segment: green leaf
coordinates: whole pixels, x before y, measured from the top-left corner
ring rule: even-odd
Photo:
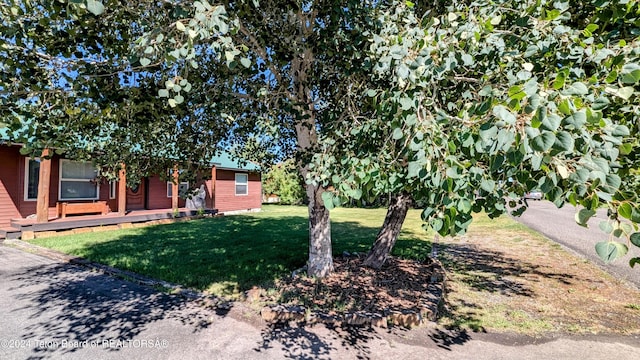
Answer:
[[[561,131],[563,132],[559,132],[556,136],[556,140],[554,144],[554,148],[564,151],[571,152],[575,149],[574,148],[575,143],[573,138],[570,133],[569,133],[565,131]]]
[[[249,68],[251,66],[251,62],[248,58],[244,57],[240,59],[240,63],[246,68]]]
[[[87,10],[92,13],[92,14],[97,16],[102,14],[104,12],[105,8],[101,1],[95,0],[87,0]]]
[[[531,146],[534,150],[544,152],[548,151],[554,145],[556,138],[555,133],[548,131],[544,131],[538,136],[533,139],[531,143]]]
[[[183,96],[178,94],[179,95],[174,96],[175,103],[178,104],[182,104],[184,102],[184,98]]]
[[[630,132],[628,127],[624,125],[617,125],[612,132],[613,137],[614,136],[625,137],[630,135]]]
[[[589,219],[595,215],[597,213],[593,210],[585,209],[581,209],[576,213],[575,218],[576,223],[584,227],[588,227],[587,223]]]
[[[630,259],[629,264],[629,265],[632,269],[636,264],[640,264],[640,257],[638,257]]]
[[[555,115],[551,115],[544,118],[542,120],[541,124],[544,129],[551,131],[556,131],[560,125],[561,121],[560,117]]]
[[[570,125],[574,127],[572,128],[578,129],[582,127],[587,121],[587,116],[585,112],[583,111],[579,111],[569,116],[564,120],[567,125]]]
[[[622,203],[618,208],[617,210],[618,214],[624,218],[628,219],[630,220],[632,216],[632,212],[633,210],[632,206],[628,203]]]
[[[141,58],[140,61],[141,66],[145,67],[149,65],[151,62],[151,60],[147,58]]]
[[[393,132],[392,136],[394,140],[398,140],[402,138],[403,136],[403,132],[401,128],[395,128]]]
[[[593,103],[593,109],[596,110],[596,111],[605,109],[610,103],[609,99],[601,96],[602,97],[597,98]]]
[[[321,196],[325,207],[327,210],[331,210],[335,208],[334,204],[333,199],[334,196],[332,192],[324,191]]]
[[[490,193],[494,191],[495,187],[495,181],[490,179],[483,179],[481,182],[481,188],[486,191]]]
[[[607,234],[611,234],[612,233],[614,229],[612,224],[608,221],[601,221],[599,224],[599,226],[600,230]]]
[[[616,259],[625,255],[628,251],[627,246],[618,242],[614,241],[608,242],[600,242],[595,245],[596,252],[601,259],[606,263],[608,263]]]
[[[458,204],[458,211],[462,213],[469,213],[471,210],[471,203],[469,200],[465,199],[461,199]]]
[[[181,31],[185,31],[186,29],[185,25],[180,21],[177,21],[175,24],[177,30]]]
[[[640,232],[636,232],[630,235],[630,242],[634,245],[638,247],[640,247]]]
[[[587,95],[589,91],[587,87],[584,83],[580,82],[574,82],[569,88],[564,91],[564,94],[569,95]]]
[[[418,177],[419,173],[422,168],[422,167],[419,162],[414,161],[412,161],[408,163],[408,172],[407,176],[410,178]]]
[[[616,90],[614,93],[617,96],[623,99],[623,100],[627,100],[633,95],[634,91],[634,87],[628,86],[629,87],[624,87]]]
[[[624,84],[633,85],[640,81],[640,69],[636,69],[628,73],[626,73],[621,76],[621,80]]]
[[[166,89],[160,89],[158,92],[158,96],[161,97],[168,97],[169,95],[169,91]]]
[[[494,116],[495,116],[501,120],[505,121],[508,124],[515,124],[516,120],[516,116],[512,113],[505,107],[500,105],[493,107],[493,112]]]

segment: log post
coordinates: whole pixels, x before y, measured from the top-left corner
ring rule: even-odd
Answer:
[[[121,163],[121,168],[119,172],[118,191],[118,215],[122,216],[126,215],[126,186],[127,184],[125,163]]]
[[[212,210],[215,209],[215,201],[216,181],[216,174],[217,170],[215,165],[213,165],[211,171],[212,178],[211,183],[211,205],[210,207]]]
[[[173,169],[172,186],[172,208],[174,211],[178,209],[178,203],[179,181],[179,173],[177,165],[175,165]]]
[[[50,154],[50,149],[44,149],[40,158],[39,180],[38,185],[36,220],[39,223],[44,223],[48,222],[49,195],[50,187],[51,165],[51,159],[47,158]]]

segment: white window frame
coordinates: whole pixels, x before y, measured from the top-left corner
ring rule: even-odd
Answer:
[[[169,181],[167,181],[167,191],[166,189],[167,198],[172,198],[170,191],[172,191],[173,182]],[[178,196],[180,196],[180,187],[182,186],[186,186],[187,191],[189,188],[189,182],[180,182],[178,185]]]
[[[118,182],[116,181],[110,181],[109,184],[109,199],[116,199],[117,189]]]
[[[62,169],[64,163],[73,162],[73,160],[65,159],[61,159],[59,165],[58,188],[58,197],[59,201],[64,201],[87,200],[98,200],[100,197],[100,184],[97,182],[95,182],[96,188],[96,196],[92,198],[62,198],[62,188],[61,183],[64,181],[89,182],[93,182],[91,181],[95,179],[85,179],[67,178],[63,178],[63,173]],[[80,161],[74,161],[77,162],[82,162]]]
[[[24,201],[37,201],[37,196],[34,198],[29,198],[28,195],[29,174],[29,162],[32,160],[40,162],[40,158],[25,158],[25,166],[24,187]],[[38,189],[36,189],[37,193]]]
[[[247,173],[235,173],[234,192],[235,196],[248,196],[249,194],[249,174]],[[242,194],[237,193],[237,186],[239,185],[245,185],[246,187],[246,193]],[[238,183],[238,178],[239,176],[244,176],[247,180],[243,183]]]

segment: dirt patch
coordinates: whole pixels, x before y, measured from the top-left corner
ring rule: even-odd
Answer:
[[[384,267],[380,270],[376,270],[362,266],[362,259],[356,256],[334,258],[334,265],[335,271],[324,279],[317,279],[301,276],[281,280],[277,287],[278,293],[270,299],[286,305],[299,305],[311,310],[319,310],[327,312],[350,312],[361,311],[377,313],[387,313],[393,311],[402,311],[421,308],[427,301],[431,301],[429,284],[443,280],[435,270],[435,264],[429,261],[423,262],[393,258],[388,259]]]
[[[437,245],[439,258],[447,271],[446,295],[438,323],[451,330],[498,333],[509,332],[535,336],[563,333],[582,334],[640,334],[640,292],[628,284],[614,278],[590,262],[565,251],[555,243],[509,219],[503,218],[484,223],[481,218],[466,236],[440,239]],[[400,311],[415,308],[425,296],[433,274],[430,262],[390,258],[382,270],[375,270],[362,267],[360,257],[335,258],[335,272],[321,281],[303,276],[281,280],[265,302],[299,305],[311,310],[343,312],[368,311],[373,312]]]
[[[470,329],[476,331],[515,331],[527,334],[539,334],[551,332],[640,334],[640,292],[628,284],[614,278],[589,262],[565,251],[556,244],[538,234],[520,227],[496,231],[495,227],[490,228],[479,226],[466,236],[454,239],[443,239],[441,257],[448,271],[446,314],[441,323],[450,327]]]

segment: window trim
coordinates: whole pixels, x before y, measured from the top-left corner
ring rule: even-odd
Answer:
[[[95,182],[96,190],[96,196],[92,198],[62,198],[62,188],[61,183],[64,181],[87,182],[91,182],[96,179],[87,179],[67,178],[63,178],[63,172],[62,168],[64,163],[75,162],[85,163],[89,163],[89,162],[69,160],[70,159],[61,159],[59,163],[58,189],[58,200],[61,201],[91,200],[99,200],[100,196],[100,184],[97,182]]]
[[[116,181],[110,181],[109,184],[109,199],[116,199],[117,192],[117,188],[118,182]]]
[[[25,170],[24,183],[23,189],[24,191],[24,201],[33,202],[33,201],[37,201],[37,194],[35,198],[29,198],[28,195],[29,173],[29,162],[32,160],[40,162],[40,157],[34,158],[25,157],[25,167],[24,172]],[[38,189],[36,189],[36,194],[38,191]]]
[[[171,181],[167,181],[167,187],[166,192],[167,198],[172,198],[172,197],[169,193],[170,189],[172,189],[173,182]],[[178,197],[180,197],[180,186],[182,185],[186,185],[187,189],[189,188],[189,182],[180,182],[178,185]]]
[[[235,174],[234,191],[235,196],[248,196],[249,194],[249,174],[247,173],[236,172]],[[239,185],[245,185],[246,187],[246,193],[242,194],[237,193],[237,186]],[[242,183],[238,183],[238,175],[243,176],[246,178],[246,182]]]

